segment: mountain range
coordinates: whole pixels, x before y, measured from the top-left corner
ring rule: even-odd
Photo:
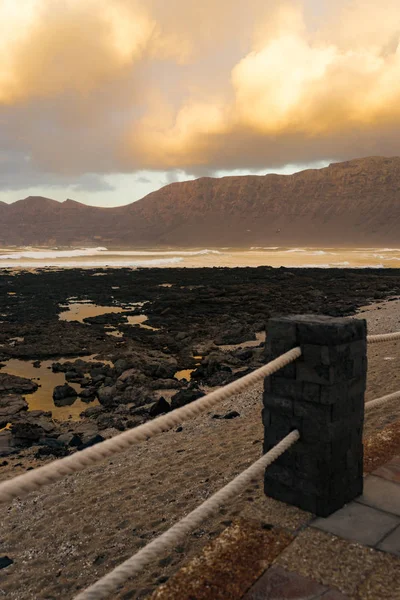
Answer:
[[[283,246],[400,246],[400,157],[370,157],[331,164],[327,168],[307,170],[292,175],[234,176],[219,178],[204,177],[195,180],[170,184],[131,204],[112,208],[93,207],[70,200],[61,202],[41,197],[29,197],[10,204],[0,203],[0,245],[35,246],[105,246],[109,248],[169,246],[176,247],[212,246],[216,247]]]

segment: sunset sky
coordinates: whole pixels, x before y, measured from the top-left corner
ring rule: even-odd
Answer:
[[[168,183],[200,176],[273,172],[290,173],[303,168],[324,166],[329,162],[370,155],[400,155],[400,0],[103,0],[0,0],[0,200],[9,202],[31,195],[44,195],[60,200],[70,197],[92,205],[117,205],[131,202]]]

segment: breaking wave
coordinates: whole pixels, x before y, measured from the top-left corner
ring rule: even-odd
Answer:
[[[219,250],[203,249],[190,251],[182,250],[170,250],[164,251],[150,250],[136,250],[117,251],[109,250],[104,247],[98,247],[96,248],[83,248],[66,250],[52,249],[24,249],[17,252],[11,252],[4,254],[0,254],[0,260],[11,260],[20,261],[25,259],[40,260],[66,259],[71,258],[76,258],[93,256],[94,257],[107,255],[108,257],[117,256],[147,256],[151,257],[156,256],[172,256],[176,257],[185,256],[219,255],[223,254]]]
[[[268,250],[272,251],[279,250],[280,247],[275,247],[277,246],[271,247],[267,247],[255,246],[250,248],[251,251],[262,250]]]
[[[144,260],[111,260],[106,258],[103,260],[65,261],[61,262],[50,261],[46,261],[39,264],[37,262],[27,261],[18,262],[18,266],[14,263],[8,263],[5,261],[0,264],[1,267],[17,267],[28,268],[37,267],[41,268],[46,267],[69,267],[76,268],[89,267],[96,268],[111,267],[115,268],[122,267],[155,267],[167,265],[171,265],[181,263],[184,259],[181,257],[173,257],[169,258],[164,258]]]
[[[71,258],[85,256],[95,256],[107,251],[107,248],[101,247],[95,248],[88,248],[65,250],[23,250],[19,252],[13,252],[0,255],[0,260],[15,260],[32,259],[36,260],[64,258]]]
[[[351,267],[349,262],[346,261],[341,263],[307,264],[300,264],[302,265],[295,264],[285,265],[286,268],[303,269],[322,269],[341,268],[364,269],[383,269],[386,267],[382,264],[353,265]]]

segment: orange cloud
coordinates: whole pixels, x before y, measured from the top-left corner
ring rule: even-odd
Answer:
[[[345,158],[372,151],[384,154],[400,152],[393,132],[400,123],[400,19],[397,0],[318,0],[325,11],[318,19],[311,19],[313,0],[274,1],[248,0],[203,0],[200,4],[179,0],[18,0],[2,0],[0,7],[0,105],[11,117],[6,134],[10,140],[15,129],[39,167],[75,172],[133,170],[142,168],[186,170],[267,166],[326,158]],[[39,113],[45,123],[40,131],[33,123]],[[54,131],[58,138],[58,149],[54,152]],[[51,115],[50,136],[45,126]]]

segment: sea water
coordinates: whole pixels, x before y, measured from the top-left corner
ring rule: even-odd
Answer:
[[[218,248],[175,249],[170,248],[162,249],[150,248],[126,250],[113,250],[103,247],[91,248],[87,247],[67,249],[63,248],[26,248],[0,248],[0,268],[38,269],[43,268],[111,268],[192,267],[256,267],[260,266],[318,268],[393,268],[400,267],[400,249],[392,248],[316,248],[298,247],[294,248],[284,247]]]

